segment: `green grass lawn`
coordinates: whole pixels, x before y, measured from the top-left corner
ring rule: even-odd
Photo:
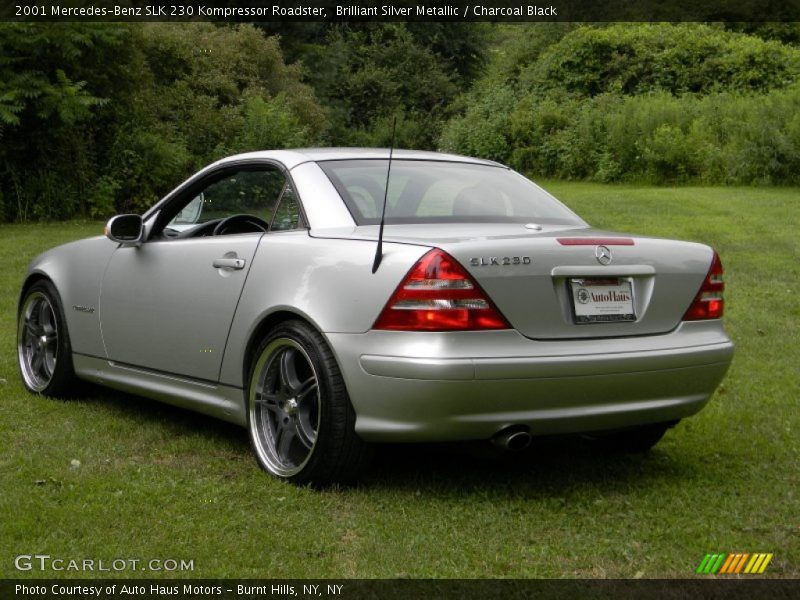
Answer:
[[[101,232],[101,223],[0,225],[0,398],[0,577],[15,577],[14,556],[38,553],[67,558],[193,559],[193,577],[460,577],[691,577],[706,552],[774,552],[767,576],[800,577],[800,326],[800,190],[768,188],[653,188],[552,182],[545,186],[595,226],[706,242],[718,248],[726,268],[726,325],[736,344],[736,359],[722,387],[705,411],[674,428],[648,456],[599,456],[581,444],[562,441],[538,446],[526,454],[499,459],[434,447],[395,447],[381,454],[373,471],[358,488],[318,492],[281,483],[263,475],[252,458],[244,430],[191,413],[119,393],[96,391],[81,400],[62,402],[25,393],[15,365],[15,312],[18,288],[28,260],[57,243]]]

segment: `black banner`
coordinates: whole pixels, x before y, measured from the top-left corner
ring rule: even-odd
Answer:
[[[124,599],[138,600],[189,599],[253,600],[269,598],[277,600],[308,600],[316,598],[326,600],[414,600],[418,598],[453,599],[494,599],[511,600],[533,598],[579,598],[583,600],[674,599],[746,600],[768,597],[772,600],[797,598],[800,592],[800,580],[760,579],[698,579],[675,580],[187,580],[0,580],[0,597],[5,600]]]
[[[189,21],[244,22],[251,21],[274,22],[307,21],[354,22],[427,21],[450,22],[480,21],[503,22],[545,21],[600,22],[623,21],[724,21],[741,22],[800,21],[800,0],[656,0],[485,0],[427,1],[391,0],[387,1],[329,0],[5,0],[0,8],[0,20],[32,22],[103,21],[125,22],[138,21]]]

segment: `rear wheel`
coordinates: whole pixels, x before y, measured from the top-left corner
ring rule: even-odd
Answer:
[[[604,450],[612,452],[629,453],[644,453],[648,451],[660,441],[668,429],[676,425],[677,421],[650,424],[628,429],[605,433],[595,434],[584,436],[594,444]]]
[[[352,482],[366,465],[367,445],[354,433],[355,415],[336,361],[322,336],[303,321],[289,321],[280,325],[262,340],[254,354],[248,389],[248,427],[252,444],[260,466],[272,475],[300,484],[326,485]]]
[[[46,280],[40,280],[29,288],[22,302],[18,318],[17,351],[19,368],[24,384],[29,391],[50,396],[63,397],[72,392],[77,381],[73,369],[70,343],[64,314],[59,295],[52,283]]]

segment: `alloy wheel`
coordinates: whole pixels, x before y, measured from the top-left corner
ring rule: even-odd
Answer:
[[[287,338],[278,338],[267,345],[262,352],[254,368],[250,389],[249,407],[253,441],[260,458],[270,471],[282,477],[290,477],[302,470],[311,457],[317,442],[320,418],[320,398],[318,378],[311,361],[304,349],[294,340]]]
[[[32,390],[39,392],[45,389],[50,383],[55,372],[58,355],[58,328],[54,308],[46,295],[40,292],[34,292],[28,296],[20,314],[17,343],[19,360],[22,374],[28,387]]]

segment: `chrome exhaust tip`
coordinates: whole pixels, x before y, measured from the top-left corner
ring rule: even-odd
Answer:
[[[519,427],[513,426],[499,432],[492,438],[492,442],[496,445],[506,450],[514,452],[523,450],[529,446],[533,438],[528,431]]]

